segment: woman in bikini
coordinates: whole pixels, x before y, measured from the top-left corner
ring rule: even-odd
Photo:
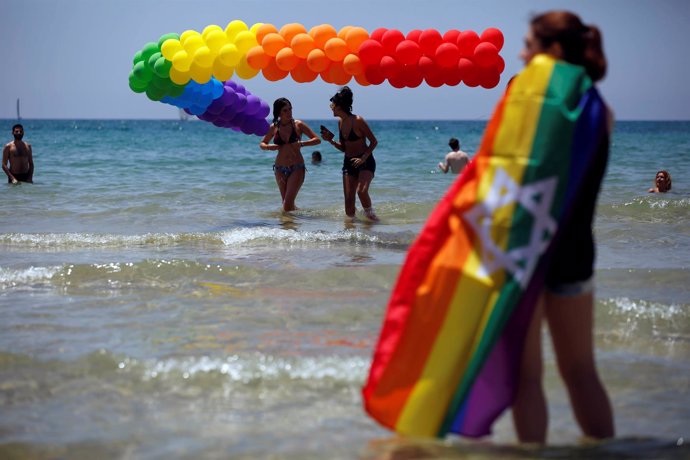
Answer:
[[[292,112],[292,106],[289,100],[285,98],[278,98],[273,105],[273,123],[259,145],[262,150],[278,151],[273,168],[277,185],[281,194],[283,211],[288,212],[296,209],[295,202],[296,197],[304,181],[306,172],[304,160],[300,150],[302,146],[311,146],[318,145],[321,141],[308,125],[300,120],[293,119]],[[304,142],[300,140],[302,133],[310,138]]]
[[[377,140],[365,120],[361,116],[352,114],[353,94],[349,87],[345,86],[332,97],[330,106],[333,112],[333,116],[339,118],[339,141],[334,141],[334,134],[322,127],[321,134],[323,139],[345,154],[342,170],[345,207],[346,216],[350,219],[354,218],[356,210],[355,205],[356,196],[358,196],[366,217],[371,220],[378,221],[369,194],[369,187],[374,177],[376,166],[373,151],[377,145]]]

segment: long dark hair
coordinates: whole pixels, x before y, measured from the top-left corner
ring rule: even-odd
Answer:
[[[283,108],[287,105],[292,106],[291,102],[286,98],[282,97],[275,100],[273,106],[273,124],[277,125],[280,119],[280,114]]]
[[[353,95],[351,90],[348,86],[344,86],[329,100],[349,115],[352,115]]]
[[[602,79],[606,75],[607,63],[602,46],[602,36],[600,30],[595,26],[583,24],[579,16],[567,11],[550,11],[534,17],[530,23],[534,35],[544,50],[554,43],[558,43],[562,47],[564,60],[570,63],[583,66],[592,80],[596,82]]]

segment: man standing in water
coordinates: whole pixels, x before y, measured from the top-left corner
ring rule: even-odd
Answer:
[[[439,162],[438,167],[445,173],[447,173],[449,169],[455,174],[459,174],[469,162],[469,158],[468,154],[460,150],[460,144],[457,138],[451,138],[448,144],[452,150],[445,157],[444,162]]]
[[[34,166],[32,154],[32,148],[30,144],[23,141],[24,129],[21,124],[15,124],[12,129],[14,140],[6,144],[3,149],[2,168],[8,178],[8,183],[17,184],[19,181],[24,182],[33,183],[33,178]]]

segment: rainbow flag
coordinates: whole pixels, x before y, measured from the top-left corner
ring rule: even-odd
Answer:
[[[366,411],[383,425],[402,434],[417,436],[443,436],[450,432],[477,438],[489,434],[494,421],[512,402],[525,333],[542,286],[550,248],[584,184],[590,181],[595,157],[608,154],[608,110],[583,68],[539,54],[513,79],[490,120],[477,155],[439,203],[408,253],[389,303],[363,396]]]

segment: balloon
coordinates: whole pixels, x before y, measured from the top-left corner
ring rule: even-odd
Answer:
[[[421,56],[418,62],[418,66],[421,72],[424,77],[433,77],[438,76],[441,72],[440,68],[436,64],[433,59],[427,56]]]
[[[443,41],[449,43],[457,44],[457,39],[460,33],[460,31],[455,29],[453,29],[446,31],[443,35]]]
[[[434,60],[439,66],[444,68],[448,68],[456,66],[460,57],[460,53],[458,48],[455,44],[449,43],[443,43],[438,46],[435,55]]]
[[[402,69],[402,65],[397,60],[390,56],[384,56],[381,60],[380,64],[380,68],[382,73],[385,77],[389,79],[394,78],[400,73]]]
[[[228,43],[227,37],[223,30],[213,30],[205,36],[205,41],[207,46],[213,53],[217,54],[222,47]]]
[[[193,61],[196,65],[207,68],[210,68],[213,64],[215,58],[208,47],[204,46],[198,48],[194,53],[193,57]]]
[[[407,65],[416,64],[419,60],[422,55],[422,50],[420,46],[415,42],[411,40],[402,40],[397,46],[395,52],[395,57],[401,64]]]
[[[488,89],[493,88],[497,86],[500,80],[500,73],[494,68],[480,68],[479,73],[479,77],[480,85],[484,88]]]
[[[362,73],[363,74],[354,75],[354,77],[358,84],[359,84],[362,86],[370,86],[371,84],[366,78],[366,76]]]
[[[382,83],[386,79],[381,70],[379,66],[371,66],[366,68],[365,72],[365,76],[367,80],[373,85],[378,85]]]
[[[139,80],[143,82],[148,82],[151,80],[153,73],[151,69],[143,62],[138,62],[133,68],[132,72],[136,77]]]
[[[250,49],[258,44],[255,35],[248,31],[242,31],[237,34],[235,38],[235,45],[240,53],[244,54]]]
[[[313,27],[309,32],[309,35],[314,39],[315,47],[322,49],[325,47],[326,42],[332,38],[337,37],[337,33],[336,29],[332,26],[327,24],[324,24]]]
[[[267,55],[275,57],[280,50],[288,46],[286,41],[284,37],[277,33],[268,33],[263,39],[261,44],[265,51]]]
[[[421,35],[423,31],[418,29],[414,29],[409,32],[406,36],[406,40],[411,40],[418,43]]]
[[[351,80],[352,76],[345,71],[341,62],[333,62],[330,66],[328,70],[329,77],[332,82],[339,85],[345,85]]]
[[[313,49],[309,54],[306,60],[308,68],[314,72],[319,73],[325,71],[329,66],[331,62],[323,51],[319,49]]]
[[[364,72],[364,67],[362,63],[360,58],[355,54],[348,54],[343,61],[343,68],[347,74],[355,76]]]
[[[214,77],[222,81],[230,79],[234,73],[234,66],[229,66],[224,63],[219,59],[215,59],[213,67],[213,73]],[[171,72],[171,81],[172,79],[172,70]]]
[[[170,39],[179,41],[179,37],[181,37],[176,33],[169,33],[161,36],[158,41],[157,45],[159,49],[162,48],[163,44],[168,40],[170,40]]]
[[[242,57],[240,52],[234,44],[226,44],[221,47],[218,53],[217,59],[227,66],[233,67],[237,65]]]
[[[383,45],[387,55],[391,56],[395,55],[395,51],[398,44],[404,40],[404,36],[400,30],[392,29],[385,32],[381,40],[382,45]]]
[[[298,34],[303,33],[307,33],[306,28],[302,24],[296,23],[290,23],[292,24],[287,24],[282,27],[279,31],[280,35],[285,39],[286,43],[290,43],[294,37]]]
[[[462,78],[462,74],[460,70],[456,65],[447,69],[444,69],[443,76],[445,84],[449,86],[456,86],[461,82]]]
[[[457,45],[459,50],[462,57],[471,57],[474,55],[474,51],[475,47],[479,44],[480,40],[479,36],[474,31],[468,30],[460,33],[457,39]]]
[[[264,69],[271,62],[272,58],[271,56],[267,55],[262,46],[258,45],[249,50],[246,56],[247,62],[252,68],[257,69]]]
[[[336,37],[328,40],[324,47],[324,51],[326,55],[331,61],[338,62],[342,61],[348,53],[347,43],[342,39]]]
[[[361,60],[365,65],[370,66],[375,66],[379,64],[381,60],[385,53],[383,45],[379,42],[373,39],[368,39],[363,42],[360,47],[359,51],[359,55]]]
[[[170,70],[169,76],[172,82],[179,85],[185,85],[189,82],[191,78],[188,72],[183,72],[179,70],[174,67],[173,66]]]
[[[301,83],[307,83],[315,80],[318,76],[318,72],[314,71],[310,69],[306,60],[300,59],[296,67],[290,71],[291,76],[296,82]]]
[[[255,35],[258,43],[262,43],[263,39],[270,33],[274,33],[278,34],[278,29],[272,24],[263,24],[257,28]]]
[[[350,26],[348,25],[343,27],[338,31],[337,36],[337,37],[343,39],[341,40],[346,40],[346,37],[349,32],[349,31],[353,29],[353,26]]]
[[[133,70],[129,75],[129,85],[133,92],[137,93],[141,93],[145,92],[148,83],[139,79],[135,76]]]
[[[286,77],[289,72],[281,69],[277,67],[275,60],[272,60],[266,68],[262,69],[262,73],[265,78],[270,81],[278,81]]]
[[[161,49],[161,53],[167,60],[171,61],[176,53],[184,49],[178,39],[168,39],[162,44]]]
[[[305,33],[301,33],[296,35],[292,40],[290,46],[294,52],[296,56],[302,59],[306,59],[310,51],[312,51],[315,47],[315,43],[313,38],[309,34]]]
[[[496,64],[498,59],[498,50],[494,44],[487,42],[482,42],[477,45],[474,51],[473,59],[475,63],[481,67],[490,67]]]
[[[282,70],[289,71],[295,68],[299,62],[299,59],[291,48],[287,47],[279,51],[275,58],[276,65]]]
[[[412,88],[417,87],[422,83],[423,79],[422,73],[418,66],[416,64],[412,65],[404,65],[401,73],[403,77],[404,81],[406,87]]]
[[[357,53],[362,43],[369,38],[369,35],[365,28],[359,27],[352,27],[346,34],[345,41],[349,50],[353,53]]]
[[[460,58],[458,65],[462,79],[462,80],[467,86],[474,87],[479,84],[478,75],[478,69],[474,63],[468,59],[464,58]]]
[[[228,39],[232,43],[234,43],[237,35],[241,32],[248,31],[248,26],[243,21],[239,20],[234,20],[227,24],[225,29],[225,33]]]
[[[176,53],[173,58],[172,63],[173,67],[178,70],[182,72],[186,72],[190,70],[191,62],[192,64],[192,59],[186,51],[182,50]]]
[[[480,36],[481,42],[488,42],[493,44],[499,52],[502,48],[504,43],[504,37],[502,33],[499,29],[493,28],[486,28]]]
[[[199,35],[192,35],[182,43],[183,48],[189,54],[193,56],[196,50],[205,45],[203,38]]]
[[[379,42],[381,42],[384,34],[389,30],[386,28],[379,28],[375,30],[370,34],[370,38]]]
[[[246,80],[252,78],[259,73],[259,69],[253,68],[248,64],[246,56],[241,59],[237,66],[235,68],[235,72],[237,75],[239,77]]]
[[[426,29],[420,34],[419,39],[419,43],[421,48],[425,55],[430,57],[434,57],[437,49],[442,43],[443,39],[441,35],[437,30],[433,29]]]

